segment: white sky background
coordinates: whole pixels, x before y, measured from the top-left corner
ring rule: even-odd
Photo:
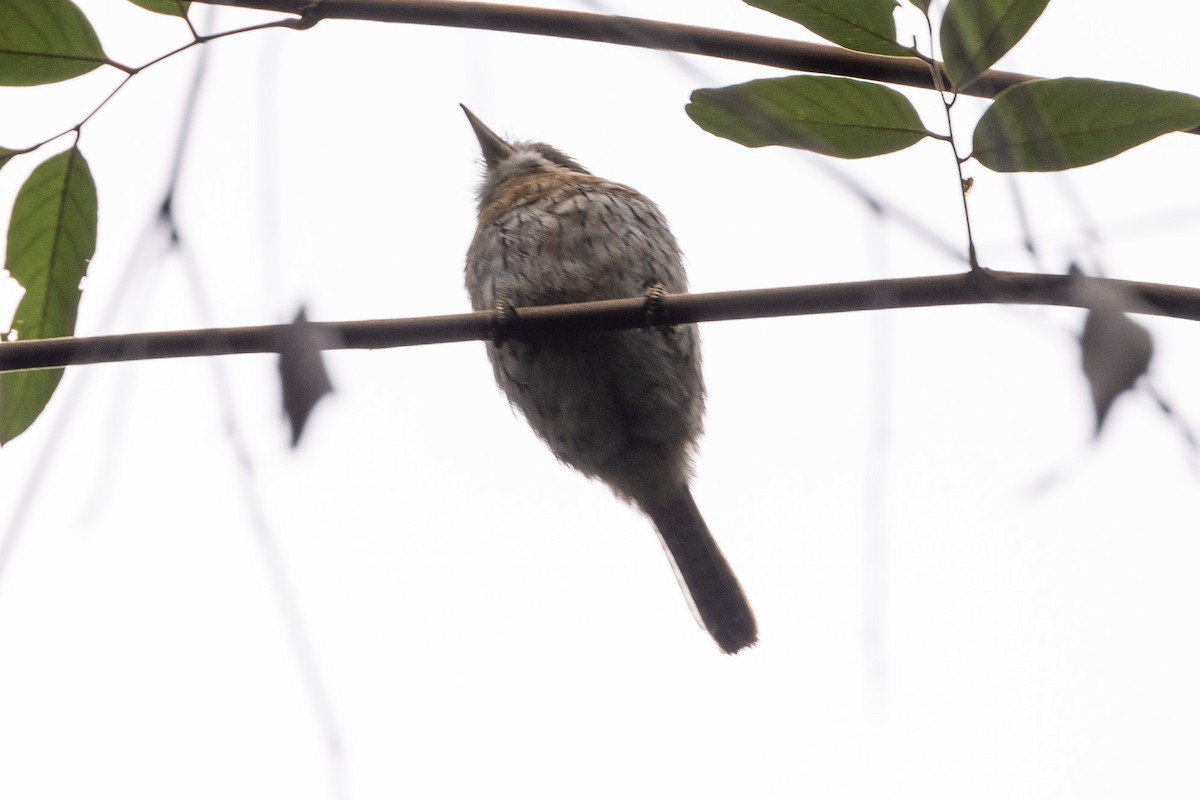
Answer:
[[[1200,686],[1198,479],[1181,436],[1144,393],[1120,399],[1099,445],[1088,446],[1092,414],[1073,336],[1083,321],[1076,310],[967,307],[706,324],[702,330],[710,401],[694,492],[760,618],[761,645],[737,657],[724,657],[692,620],[648,522],[554,460],[501,398],[479,343],[329,355],[337,392],[317,409],[299,451],[288,452],[271,356],[73,368],[44,418],[0,454],[0,526],[8,526],[46,448],[54,448],[0,583],[0,797],[245,798],[671,797],[1184,798],[1199,792]],[[215,45],[179,202],[179,218],[212,312],[200,311],[184,264],[175,257],[126,265],[162,194],[194,52],[139,76],[85,128],[82,143],[100,187],[100,236],[77,331],[86,334],[280,322],[305,300],[314,319],[365,319],[460,312],[468,307],[460,270],[474,224],[477,144],[456,103],[465,102],[497,131],[552,142],[598,174],[634,185],[661,204],[684,248],[695,292],[939,273],[962,268],[891,222],[881,224],[807,156],[780,149],[746,150],[698,130],[681,111],[691,89],[784,73],[764,67],[510,34],[362,23],[323,23],[314,30],[240,36]],[[1197,138],[1173,134],[1104,164],[1058,176],[1020,177],[1046,270],[1063,271],[1071,258],[1119,277],[1197,285]],[[1001,67],[1037,74],[1115,78],[1200,94],[1193,53],[1200,8],[1185,0],[1132,6],[1112,0],[1058,0]],[[832,164],[958,244],[962,226],[949,154],[931,141],[894,156]],[[105,70],[62,85],[0,92],[0,144],[20,147],[76,122],[118,79]],[[139,64],[183,39],[183,25],[117,0],[80,0],[113,58]],[[1200,427],[1200,329],[1188,321],[1140,319],[1156,336],[1155,383],[1186,419]],[[1007,178],[970,165],[980,260],[993,268],[1027,270]],[[285,565],[344,750],[332,760],[260,546],[259,510]],[[731,0],[613,3],[614,12],[803,38],[803,29]],[[6,208],[36,159],[19,159],[0,172],[0,200]],[[248,481],[222,417],[227,395],[254,475]],[[1089,245],[1067,196],[1080,196],[1104,243]],[[928,125],[942,130],[934,98],[912,90]],[[20,295],[5,278],[0,311],[7,318]],[[980,105],[962,100],[959,121],[967,132]],[[221,28],[249,18],[222,10]]]

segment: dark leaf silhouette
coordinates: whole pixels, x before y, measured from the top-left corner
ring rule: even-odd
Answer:
[[[302,307],[297,314],[280,349],[279,368],[281,381],[283,410],[290,423],[292,436],[291,445],[295,447],[301,438],[309,415],[320,399],[334,390],[324,363],[322,351],[326,333],[308,323],[306,310]]]
[[[1153,344],[1149,332],[1120,309],[1128,306],[1128,296],[1121,289],[1092,282],[1073,267],[1072,272],[1077,278],[1077,292],[1089,310],[1081,337],[1082,368],[1090,384],[1095,413],[1095,434],[1099,435],[1115,400],[1122,394],[1133,387],[1140,377],[1146,373],[1152,358]]]

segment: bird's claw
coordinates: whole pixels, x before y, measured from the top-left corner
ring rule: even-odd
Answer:
[[[664,302],[667,292],[665,286],[660,282],[655,282],[646,288],[644,294],[644,328],[648,330],[656,327],[669,326]]]
[[[492,316],[490,322],[490,338],[493,345],[498,348],[510,337],[513,327],[518,318],[515,307],[508,299],[499,298],[494,303]]]

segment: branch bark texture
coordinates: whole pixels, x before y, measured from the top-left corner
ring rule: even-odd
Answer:
[[[964,304],[1025,304],[1087,307],[1099,288],[1106,298],[1120,298],[1120,310],[1200,321],[1200,289],[1108,279],[1002,272],[982,269],[960,274],[767,289],[665,296],[661,306],[667,324]],[[516,309],[514,317],[485,312],[389,320],[307,323],[323,349],[369,349],[491,339],[500,325],[506,338],[551,338],[581,332],[645,327],[648,319],[643,298]],[[0,343],[0,371],[164,358],[282,352],[297,332],[293,325],[258,326],[35,340]]]
[[[928,89],[935,88],[929,65],[916,58],[898,58],[859,53],[834,46],[638,18],[460,0],[201,0],[213,4],[297,14],[308,25],[327,19],[347,19],[480,29],[567,38],[686,53],[758,64],[796,71],[840,75]],[[990,70],[962,91],[967,94],[990,98],[1006,87],[1035,78],[1024,74]],[[952,81],[942,73],[942,86],[948,86]]]

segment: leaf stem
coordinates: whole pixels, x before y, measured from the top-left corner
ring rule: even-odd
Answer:
[[[134,76],[168,59],[199,45],[203,45],[229,36],[274,28],[284,28],[293,29],[310,27],[319,20],[309,17],[280,19],[207,35],[199,34],[189,19],[185,18],[193,37],[192,41],[162,54],[139,66],[128,66],[112,60],[105,60],[107,65],[125,73],[119,82],[83,119],[71,126],[30,146],[12,151],[14,155],[29,153],[61,137],[74,132],[78,136],[84,125],[88,122],[117,95]]]
[[[931,81],[941,100],[947,124],[948,135],[936,137],[948,143],[954,158],[967,238],[968,261],[971,272],[980,270],[973,234],[968,198],[970,185],[963,171],[963,164],[970,156],[960,157],[955,136],[952,111],[958,97],[957,91],[946,87],[942,70],[939,63],[931,55],[923,58],[930,70]],[[931,54],[935,40],[931,17],[926,13],[925,17],[930,38]]]
[[[969,266],[972,271],[980,270],[980,266],[978,262],[972,227],[968,198],[970,184],[963,173],[963,162],[968,159],[959,156],[951,112],[954,100],[947,101],[945,93],[940,91],[949,133],[947,140],[954,158],[955,166],[957,173],[967,239],[968,257]]]

